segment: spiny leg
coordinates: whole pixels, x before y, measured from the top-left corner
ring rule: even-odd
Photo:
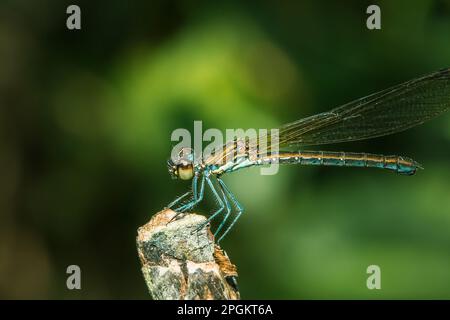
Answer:
[[[174,210],[178,212],[184,212],[192,208],[200,202],[203,198],[204,190],[204,186],[205,176],[203,175],[202,174],[200,188],[199,192],[197,192],[197,181],[198,177],[196,174],[193,178],[192,187],[193,198],[187,203],[175,209]]]
[[[192,186],[192,190],[187,193],[192,193],[193,197],[189,201],[188,203],[183,205],[180,207],[173,209],[177,213],[170,220],[168,223],[172,222],[174,220],[183,212],[192,207],[202,200],[203,196],[204,188],[204,177],[202,174],[200,190],[197,194],[197,181],[198,177],[196,174],[193,178]]]
[[[222,200],[217,191],[214,185],[209,177],[207,177],[207,182],[217,201],[219,205],[219,209],[214,212],[207,220],[204,224],[206,224],[212,220],[215,217],[222,212],[225,207],[224,201]]]
[[[193,191],[189,191],[187,192],[182,195],[178,197],[166,206],[166,208],[170,209],[177,204],[183,199],[187,196],[193,193],[191,192]]]
[[[189,203],[195,200],[196,198],[197,189],[196,188],[198,176],[194,176],[192,181],[192,185],[191,190],[178,197],[167,206],[167,208],[172,209],[172,207],[179,203],[183,199],[187,197],[189,195],[191,195],[190,199],[187,202],[183,201],[185,203],[180,207],[178,207],[173,210],[176,211],[177,211],[187,203]]]
[[[244,210],[244,209],[241,204],[237,201],[235,197],[225,184],[221,179],[218,179],[218,180],[220,184],[223,188],[226,193],[237,209],[237,213],[235,218],[234,219],[225,231],[217,241],[218,244],[226,235],[231,229],[237,221],[241,215]]]
[[[192,179],[191,194],[192,194],[191,198],[187,201],[183,202],[183,204],[175,209],[175,211],[182,212],[186,211],[185,210],[188,206],[190,204],[196,200],[197,200],[197,185],[198,175],[194,175],[194,176]]]
[[[171,209],[177,213],[167,222],[170,223],[176,219],[180,214],[181,212],[177,209],[179,208],[172,209],[172,208],[174,205],[179,203],[184,198],[189,195],[191,195],[191,199],[187,202],[191,202],[195,196],[194,194],[193,196],[193,190],[191,190],[189,191],[177,198],[166,207],[169,209]]]
[[[197,194],[197,181],[198,177],[196,174],[193,178],[192,186],[192,190],[186,193],[187,194],[192,193],[193,197],[190,199],[188,203],[183,205],[180,207],[173,209],[176,213],[170,220],[168,223],[172,222],[174,220],[182,213],[196,205],[197,203],[201,201],[203,197],[204,187],[204,177],[202,174],[200,190]]]
[[[197,199],[197,184],[198,176],[196,175],[195,174],[192,180],[192,184],[191,189],[188,193],[192,194],[191,195],[190,199],[186,201],[185,201],[179,206],[174,209],[173,210],[177,212],[181,212],[185,211],[182,209]]]
[[[207,178],[211,189],[217,200],[219,202],[220,208],[213,213],[210,217],[197,228],[196,231],[200,230],[202,228],[209,223],[218,215],[223,211],[224,207],[226,207],[227,213],[226,212],[226,217],[230,214],[231,210],[231,207],[224,191],[221,186],[220,189],[222,196],[222,200],[216,190],[216,189],[213,184],[209,178]],[[222,226],[218,226],[220,227],[214,232],[214,237],[216,237]]]
[[[217,237],[221,229],[222,229],[231,213],[231,207],[227,198],[227,193],[223,186],[224,184],[220,177],[217,177],[217,179],[219,183],[219,185],[224,201],[226,204],[227,208],[227,212],[221,223],[217,229],[214,233],[214,237]],[[212,217],[209,218],[212,219]]]

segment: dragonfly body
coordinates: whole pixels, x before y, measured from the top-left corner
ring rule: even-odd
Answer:
[[[268,143],[262,144],[256,139],[236,139],[225,144],[217,153],[198,159],[190,148],[183,148],[176,159],[168,159],[168,170],[173,177],[192,181],[192,188],[167,206],[180,213],[190,210],[203,200],[205,189],[209,187],[219,206],[210,216],[205,223],[206,224],[219,215],[223,216],[222,221],[213,235],[218,236],[231,216],[235,216],[216,242],[218,242],[229,232],[244,210],[222,179],[223,175],[254,166],[274,164],[290,164],[350,167],[371,167],[384,169],[405,175],[413,175],[422,166],[410,158],[393,155],[389,156],[365,153],[318,151],[279,151],[279,147],[286,149],[314,145],[327,144],[368,139],[391,134],[405,130],[429,120],[450,109],[450,69],[444,69],[439,71],[404,83],[354,101],[334,109],[284,125],[279,129],[279,139],[273,140],[269,139]]]

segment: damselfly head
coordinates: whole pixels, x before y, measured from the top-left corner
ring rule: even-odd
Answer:
[[[194,154],[192,148],[182,148],[176,157],[169,159],[167,163],[169,173],[173,179],[179,178],[183,180],[190,180],[194,175]]]

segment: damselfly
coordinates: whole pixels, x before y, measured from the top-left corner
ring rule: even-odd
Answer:
[[[356,167],[372,167],[390,170],[405,175],[412,175],[422,166],[410,158],[393,155],[388,156],[375,154],[319,151],[279,151],[275,154],[267,154],[272,150],[287,150],[297,147],[336,143],[367,139],[396,133],[420,124],[450,109],[450,69],[445,69],[401,84],[335,108],[330,111],[311,116],[280,127],[277,141],[269,140],[264,146],[260,146],[257,139],[250,139],[229,141],[219,149],[220,151],[205,158],[197,159],[192,149],[182,148],[176,159],[169,159],[168,168],[172,177],[192,181],[192,188],[167,206],[179,213],[189,211],[204,198],[205,185],[210,188],[220,207],[206,220],[205,225],[222,213],[223,218],[213,236],[218,236],[234,210],[235,214],[228,226],[218,239],[217,242],[223,239],[239,218],[244,210],[233,194],[222,180],[222,175],[244,168],[272,163]],[[249,150],[257,150],[256,156],[250,156]],[[240,147],[245,152],[236,152]]]

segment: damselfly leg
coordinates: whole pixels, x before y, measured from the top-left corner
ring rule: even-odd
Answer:
[[[219,177],[218,181],[221,186],[224,190],[225,192],[233,203],[237,210],[237,212],[236,216],[228,227],[225,231],[217,241],[218,242],[220,242],[226,235],[231,229],[240,217],[244,210],[243,206],[239,203],[233,194],[222,180]],[[221,222],[224,224],[225,222],[226,221]]]
[[[174,209],[177,213],[184,212],[192,208],[196,205],[203,199],[204,191],[204,186],[205,176],[203,175],[201,176],[200,189],[197,193],[197,183],[198,177],[197,175],[193,177],[192,186],[192,191],[193,197],[186,204],[182,205],[181,206]]]
[[[210,178],[211,177],[207,177],[206,179],[209,186],[215,198],[219,205],[219,207],[206,221],[199,225],[199,227],[194,231],[198,231],[200,230],[205,226],[213,219],[218,215],[226,208],[228,213],[230,209],[230,206],[223,192],[222,193],[222,199],[220,196]],[[214,233],[215,237],[216,233]]]
[[[166,206],[166,208],[171,209],[177,204],[185,198],[190,195],[191,195],[192,198],[192,190],[189,191],[178,197]]]
[[[214,237],[216,238],[226,223],[232,211],[232,208],[230,204],[230,200],[232,202],[237,211],[236,215],[231,223],[224,232],[216,241],[218,244],[225,237],[240,217],[244,210],[243,206],[239,203],[233,194],[226,185],[220,177],[216,177],[217,181],[218,181],[220,190],[222,194],[223,203],[226,205],[227,211],[224,217],[219,226],[214,233]],[[203,227],[216,217],[216,216],[222,212],[224,208],[221,203],[221,208],[209,217],[197,230],[201,229]],[[209,178],[208,179],[210,186],[219,202],[218,194]]]
[[[208,219],[197,228],[197,232],[199,230],[209,223],[217,216],[222,212],[224,208],[226,208],[226,212],[225,216],[220,225],[214,233],[214,237],[217,237],[224,224],[224,223],[230,214],[232,209],[230,204],[227,198],[226,194],[221,185],[219,185],[220,190],[222,197],[223,198],[220,198],[214,185],[210,179],[211,178],[208,178],[209,184],[213,193],[215,196],[217,200],[221,207],[208,217]]]
[[[218,237],[217,236],[225,224],[229,217],[231,213],[231,207],[227,198],[228,198],[227,195],[228,193],[224,187],[223,188],[224,183],[220,177],[217,177],[217,181],[219,182],[219,186],[223,195],[223,197],[227,205],[227,212],[221,223],[217,229],[214,234],[215,237]],[[220,239],[221,239],[224,237],[222,236]]]

